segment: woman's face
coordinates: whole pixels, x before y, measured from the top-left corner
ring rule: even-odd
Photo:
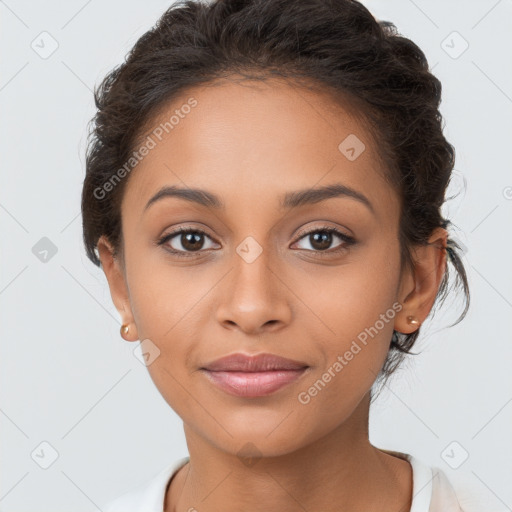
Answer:
[[[146,154],[131,172],[122,204],[122,225],[125,265],[121,273],[118,261],[106,270],[114,301],[130,330],[130,340],[145,340],[150,375],[165,400],[194,432],[225,451],[236,453],[249,441],[261,455],[275,455],[290,452],[322,437],[347,422],[367,394],[385,360],[394,326],[402,332],[413,332],[405,324],[399,301],[415,288],[411,280],[400,280],[398,227],[399,207],[397,195],[384,179],[375,148],[363,126],[326,96],[273,80],[265,83],[238,84],[230,82],[191,89],[157,118]],[[266,396],[242,397],[229,394],[213,384],[202,369],[209,362],[238,351],[247,354],[270,353],[305,363],[309,368],[291,383]],[[165,186],[187,191],[197,188],[214,197],[221,206],[197,202],[198,193],[185,198],[166,194],[146,205]],[[191,236],[177,234],[158,246],[157,241],[181,228],[201,231]],[[324,229],[334,228],[355,241],[351,243]],[[338,187],[337,192],[310,194],[325,187]],[[297,204],[293,200],[305,191],[306,200]],[[108,254],[100,250],[104,263]],[[341,193],[351,188],[353,195]]]

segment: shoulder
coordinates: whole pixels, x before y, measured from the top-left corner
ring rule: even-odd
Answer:
[[[178,469],[188,462],[189,457],[183,457],[174,461],[163,469],[150,479],[137,486],[137,487],[123,494],[108,502],[101,507],[101,512],[163,512],[163,507],[167,485]]]
[[[419,459],[411,455],[406,455],[413,468],[413,506],[410,512],[452,512],[463,512],[454,488],[445,473],[438,466],[429,466]]]
[[[444,472],[437,467],[432,467],[432,497],[429,512],[447,511],[454,512],[464,512],[460,506],[459,500],[453,487]]]
[[[428,465],[418,458],[410,454],[398,451],[386,450],[380,450],[408,461],[412,468],[413,485],[412,494],[412,502],[410,512],[464,512],[461,507],[457,496],[454,489],[446,475],[439,467]]]

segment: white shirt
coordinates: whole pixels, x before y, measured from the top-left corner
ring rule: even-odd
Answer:
[[[460,506],[454,490],[443,471],[437,467],[429,467],[415,457],[405,453],[388,450],[381,450],[407,460],[412,465],[413,479],[413,491],[412,504],[409,512],[463,512]],[[188,456],[176,460],[162,470],[157,475],[147,482],[107,503],[102,509],[103,512],[163,512],[164,500],[168,483],[177,471],[189,461]]]

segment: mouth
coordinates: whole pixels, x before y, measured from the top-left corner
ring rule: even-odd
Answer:
[[[275,392],[296,380],[304,374],[308,368],[304,368],[300,370],[275,370],[263,372],[246,372],[224,371],[213,371],[202,369],[211,382],[222,390],[234,396],[251,397],[265,396]]]
[[[252,397],[265,396],[273,393],[297,380],[311,368],[305,363],[288,359],[272,354],[259,354],[254,356],[238,353],[217,360],[210,363],[200,369],[210,382],[223,391],[231,395],[243,397]]]

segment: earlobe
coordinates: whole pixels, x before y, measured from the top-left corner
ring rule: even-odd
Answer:
[[[400,289],[399,300],[404,307],[397,316],[395,322],[395,330],[404,334],[410,334],[418,329],[430,312],[435,300],[446,269],[446,253],[447,231],[440,227],[434,230],[427,244],[416,246],[413,251],[414,268],[407,273]]]
[[[127,341],[138,341],[137,332],[130,303],[128,289],[126,282],[125,273],[122,267],[122,263],[114,255],[113,247],[109,240],[103,235],[98,240],[97,247],[102,268],[107,279],[112,300],[122,319],[122,325],[120,331],[122,337]]]

